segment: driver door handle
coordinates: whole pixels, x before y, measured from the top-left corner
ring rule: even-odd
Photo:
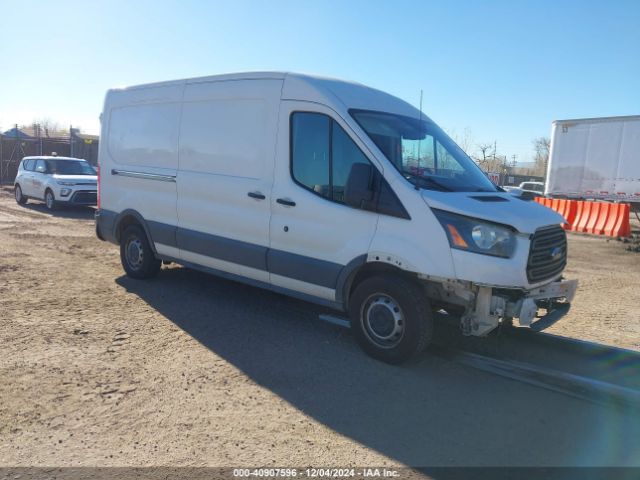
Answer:
[[[282,198],[279,198],[275,201],[278,203],[287,206],[292,207],[296,206],[296,203],[294,201]]]
[[[252,198],[262,200],[263,200],[267,197],[265,195],[259,192],[248,192],[247,195]]]

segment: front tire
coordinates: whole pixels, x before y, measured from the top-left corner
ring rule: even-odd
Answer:
[[[57,203],[55,199],[55,197],[53,193],[50,189],[47,189],[45,193],[45,203],[46,207],[48,210],[53,211],[57,209]]]
[[[422,288],[412,281],[399,275],[383,274],[365,280],[357,286],[351,297],[349,304],[349,312],[351,320],[351,327],[361,348],[372,357],[390,364],[399,364],[414,358],[423,351],[431,340],[433,332],[433,319],[430,305]]]
[[[129,225],[122,233],[120,239],[120,252],[121,262],[126,273],[130,278],[143,279],[152,278],[157,274],[161,267],[161,261],[156,258],[151,248],[144,230],[138,225]]]
[[[22,205],[26,204],[28,200],[26,196],[24,196],[22,192],[20,184],[16,184],[14,189],[14,193],[16,201],[18,204]]]

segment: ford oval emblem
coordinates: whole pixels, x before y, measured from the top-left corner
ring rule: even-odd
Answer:
[[[550,258],[553,260],[558,260],[562,255],[562,248],[560,247],[555,247],[551,250],[550,254]]]

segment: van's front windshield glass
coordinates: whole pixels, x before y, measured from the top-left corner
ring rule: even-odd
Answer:
[[[420,188],[443,191],[474,192],[493,192],[498,191],[495,186],[475,163],[433,122],[388,113],[359,110],[351,110],[351,115],[389,160],[411,183]]]

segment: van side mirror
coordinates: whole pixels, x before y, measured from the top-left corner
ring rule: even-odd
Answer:
[[[344,198],[346,204],[354,208],[369,210],[373,208],[372,202],[374,197],[374,190],[372,186],[373,172],[373,168],[371,164],[355,163],[351,167],[345,187]]]

